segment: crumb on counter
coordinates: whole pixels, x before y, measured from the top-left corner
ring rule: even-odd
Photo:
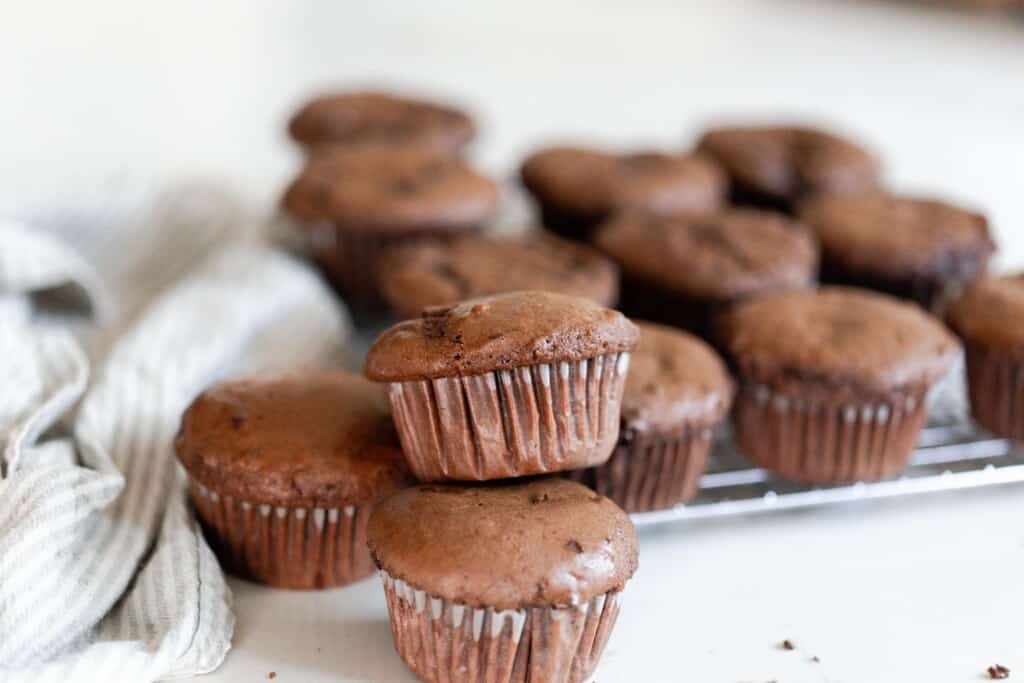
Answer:
[[[987,667],[987,673],[991,679],[1007,679],[1010,675],[1010,670],[1005,666],[998,664]]]

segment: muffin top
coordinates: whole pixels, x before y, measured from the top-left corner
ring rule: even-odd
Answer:
[[[985,278],[969,286],[963,295],[950,309],[947,314],[950,324],[959,335],[987,349],[1018,360],[1024,360],[1024,272],[1012,275]]]
[[[253,503],[326,508],[371,503],[411,483],[384,398],[378,387],[356,375],[344,372],[303,370],[287,374],[262,375],[219,383],[200,394],[185,412],[176,441],[178,457],[192,477],[215,492]]]
[[[928,386],[946,373],[959,350],[959,344],[940,322],[916,306],[885,295],[850,288],[824,287],[816,291],[795,291],[761,297],[739,304],[725,316],[722,334],[727,349],[745,379],[785,390],[791,381],[800,388],[810,381],[833,396],[853,393],[860,397],[867,393],[883,398],[896,391],[921,389]]]
[[[573,361],[635,349],[639,338],[639,330],[619,312],[604,308],[588,300],[550,292],[520,291],[473,299],[453,305],[427,308],[419,318],[402,322],[383,332],[369,349],[364,368],[366,376],[375,381],[394,382],[481,374],[495,370],[563,361]]]
[[[632,356],[621,407],[621,420],[624,429],[640,433],[670,433],[684,426],[710,426],[723,419],[731,404],[733,385],[723,361],[706,343],[688,334],[672,328],[645,322],[637,322],[641,334],[640,344]]]
[[[800,216],[817,234],[825,258],[851,270],[900,277],[941,273],[972,275],[983,266],[995,248],[983,216],[937,200],[890,195],[876,192],[813,197],[800,206]]]
[[[707,159],[694,155],[643,151],[631,153],[617,153],[577,147],[549,147],[533,153],[522,164],[521,175],[524,185],[536,196],[567,211],[597,218],[617,210],[636,209],[659,213],[712,210],[724,204],[726,181],[720,169]]]
[[[294,115],[289,124],[289,132],[296,141],[307,147],[316,147],[325,144],[358,144],[368,142],[403,146],[414,145],[422,146],[441,154],[455,154],[467,145],[475,136],[475,125],[464,112],[442,105],[376,91],[356,91],[323,95],[308,102]]]
[[[625,274],[679,292],[704,298],[729,301],[768,291],[805,287],[814,282],[818,263],[816,246],[810,233],[799,224],[782,214],[744,209],[731,209],[708,214],[691,214],[661,217],[637,214],[625,214],[611,219],[600,227],[595,237],[595,243],[619,263]]]
[[[350,229],[382,232],[427,229],[457,230],[477,227],[495,213],[497,202],[497,187],[491,180],[475,172],[461,159],[440,157],[422,148],[375,145],[361,145],[353,147],[333,147],[316,151],[307,159],[305,167],[286,191],[283,201],[285,209],[301,221],[310,223],[326,220]]]
[[[576,483],[557,477],[487,485],[457,486],[420,485],[398,493],[376,506],[368,524],[368,545],[377,564],[389,574],[428,594],[466,605],[504,609],[577,605],[610,591],[620,590],[637,569],[638,551],[634,527],[627,515],[608,499]]]
[[[396,315],[407,318],[417,316],[424,307],[453,303],[470,298],[524,289],[551,291],[587,298],[603,306],[615,305],[618,294],[618,272],[614,264],[597,250],[582,244],[559,239],[544,232],[519,236],[464,236],[446,244],[426,243],[397,248],[387,254],[381,264],[381,271],[387,275],[379,283],[384,297]]]
[[[851,141],[830,133],[812,128],[795,126],[737,126],[711,129],[702,135],[697,148],[722,165],[738,188],[786,203],[817,192],[847,192],[877,187],[880,177],[880,163],[874,155]]]

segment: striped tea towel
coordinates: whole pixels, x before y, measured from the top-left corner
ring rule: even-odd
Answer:
[[[233,627],[230,591],[192,516],[172,449],[182,410],[199,390],[223,374],[289,365],[337,363],[349,329],[347,317],[316,276],[301,264],[253,239],[253,221],[225,192],[202,183],[156,189],[137,181],[57,201],[58,210],[33,201],[0,205],[0,682],[146,681],[195,675],[215,669],[228,651]]]

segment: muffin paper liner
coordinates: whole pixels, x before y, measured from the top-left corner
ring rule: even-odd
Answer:
[[[336,508],[309,508],[274,506],[243,501],[211,490],[191,479],[190,489],[197,512],[207,531],[207,536],[222,562],[235,572],[271,586],[302,589],[342,586],[371,575],[375,569],[366,544],[366,526],[370,509],[361,505]]]
[[[708,457],[712,440],[711,429],[704,427],[685,427],[678,435],[636,436],[621,438],[610,459],[601,466],[568,472],[569,477],[588,486],[598,493],[611,499],[627,512],[642,512],[669,508],[693,498],[696,494]]]
[[[757,464],[792,480],[812,483],[870,481],[899,473],[905,468],[926,418],[925,392],[916,395],[895,397],[893,401],[867,404],[839,404],[776,393],[764,386],[746,386],[738,399],[735,410],[735,433],[739,450]]]
[[[545,229],[568,239],[586,242],[590,240],[596,227],[604,217],[599,215],[591,216],[580,214],[565,210],[550,202],[539,201],[541,223]]]
[[[476,375],[394,383],[388,385],[392,412],[407,462],[414,475],[423,481],[502,479],[590,466],[602,463],[610,456],[618,437],[621,399],[630,356],[625,351],[579,361],[525,366]]]
[[[389,233],[343,229],[328,223],[319,223],[311,227],[311,248],[314,259],[332,285],[356,307],[378,306],[382,304],[377,283],[378,274],[377,266],[380,256],[388,249],[424,241],[443,241],[454,236],[451,231],[439,229],[421,229],[407,232]],[[459,230],[457,234],[469,234],[476,231]]]
[[[651,281],[624,272],[621,276],[620,289],[620,304],[618,308],[631,318],[651,321],[680,328],[702,338],[716,348],[720,348],[716,334],[716,320],[732,305],[729,301],[697,297],[674,291]]]
[[[583,604],[571,607],[545,607],[504,610],[467,606],[430,595],[381,570],[396,650],[412,671],[427,683],[578,683],[587,679],[596,667],[619,613],[619,591],[602,594]]]
[[[968,381],[968,390],[972,414],[977,422],[994,434],[1018,441],[1024,441],[1024,362],[1011,360],[990,352],[974,344],[968,343],[965,352]]]

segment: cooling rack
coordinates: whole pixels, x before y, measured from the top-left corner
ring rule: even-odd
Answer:
[[[874,499],[900,497],[934,492],[996,485],[1024,481],[1024,450],[1008,441],[986,434],[971,422],[966,403],[962,367],[958,367],[931,395],[928,424],[921,434],[908,467],[901,476],[883,481],[824,486],[811,486],[788,481],[754,466],[737,452],[727,431],[716,440],[708,470],[702,478],[698,496],[689,503],[664,510],[632,514],[636,526],[651,526],[678,521],[763,513]]]

